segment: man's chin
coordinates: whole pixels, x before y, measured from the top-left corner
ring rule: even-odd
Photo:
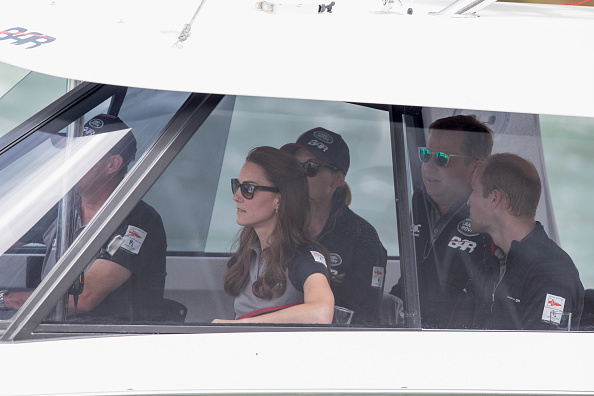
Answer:
[[[476,233],[482,233],[483,231],[482,227],[478,224],[473,223],[472,218],[472,216],[469,216],[470,223],[470,227],[473,232]]]
[[[426,189],[427,193],[437,194],[441,189],[442,190],[442,183],[436,180],[424,180],[425,191]]]
[[[430,187],[425,189],[427,193],[434,201],[439,202],[443,194],[441,193],[440,189],[436,188],[432,188]]]

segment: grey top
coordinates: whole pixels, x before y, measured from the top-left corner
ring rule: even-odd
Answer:
[[[260,246],[253,246],[252,261],[250,267],[250,280],[235,299],[234,306],[236,320],[245,315],[249,317],[272,312],[294,305],[299,304],[304,302],[303,286],[308,277],[315,273],[321,273],[328,277],[328,271],[324,257],[317,246],[307,246],[298,251],[295,257],[288,263],[286,273],[288,280],[285,292],[279,296],[275,296],[269,300],[256,297],[253,293],[252,286],[257,279],[263,275],[266,268],[266,261],[264,260]]]

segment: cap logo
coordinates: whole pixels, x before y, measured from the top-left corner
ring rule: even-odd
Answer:
[[[331,144],[333,143],[333,139],[331,135],[323,131],[319,130],[317,132],[316,130],[313,134],[316,138],[327,144]]]
[[[85,126],[83,130],[83,135],[85,136],[94,135],[95,133],[95,131],[87,126]]]
[[[98,129],[103,127],[104,125],[103,121],[100,119],[94,118],[89,121],[88,125],[93,128],[97,128]]]
[[[314,139],[309,142],[308,141],[308,145],[315,146],[320,150],[323,152],[324,152],[328,151],[329,147],[324,144]]]
[[[457,227],[458,231],[463,235],[468,236],[475,236],[479,235],[479,234],[473,231],[471,227],[471,223],[470,219],[466,219],[461,221],[460,221]]]

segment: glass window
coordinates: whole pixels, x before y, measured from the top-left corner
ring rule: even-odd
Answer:
[[[389,117],[387,111],[354,104],[312,101],[245,97],[226,97],[153,187],[145,199],[151,202],[163,217],[167,231],[169,252],[166,297],[184,304],[188,310],[186,323],[210,323],[214,318],[234,319],[233,299],[223,292],[225,266],[234,247],[233,243],[240,228],[237,224],[236,206],[230,186],[230,180],[237,177],[249,151],[257,146],[271,146],[277,148],[296,141],[301,134],[316,127],[322,127],[341,134],[350,149],[350,166],[346,178],[352,193],[351,210],[369,223],[390,256],[398,256],[398,247]],[[383,263],[377,265],[377,274],[373,275],[373,264],[365,274],[365,285],[375,294],[371,316],[376,315],[385,279],[397,279],[399,271],[396,258],[391,258],[387,271],[384,254]],[[340,261],[336,261],[333,270],[338,277],[342,273]]]
[[[567,171],[559,168],[550,156],[545,160],[538,115],[465,110],[427,108],[422,111],[421,127],[406,128],[413,180],[412,204],[413,230],[421,322],[422,328],[530,330],[576,330],[580,323],[584,290],[574,263],[579,256],[568,257],[558,245],[559,239],[550,192],[555,190],[550,184],[559,180],[549,178],[547,171],[563,172],[565,185],[572,183]],[[405,301],[416,296],[400,283],[391,290]],[[566,157],[559,151],[564,145],[555,146],[555,156]]]
[[[594,220],[594,213],[590,200],[594,187],[589,171],[594,164],[593,156],[594,150],[594,118],[571,117],[540,115],[540,122],[545,156],[547,163],[547,173],[559,237],[560,246],[568,253],[579,270],[579,275],[585,289],[584,307],[580,322],[580,330],[594,330],[594,267],[591,262],[591,258],[594,254],[594,247],[590,239],[590,225]]]
[[[220,221],[212,222],[206,247],[206,252],[229,252],[230,246],[229,242],[234,238],[238,228],[230,228],[236,221],[230,194],[229,181],[232,177],[236,177],[248,153],[252,148],[265,145],[278,148],[288,143],[294,143],[302,133],[319,126],[338,133],[343,137],[349,148],[351,164],[346,179],[352,191],[351,209],[374,225],[380,235],[389,255],[398,256],[397,236],[395,227],[394,190],[392,167],[389,118],[387,111],[348,103],[264,98],[238,97],[235,105],[213,215]]]
[[[82,232],[131,167],[155,141],[164,127],[187,97],[188,93],[165,93],[147,90],[116,90],[116,94],[89,109],[81,118],[67,120],[62,117],[48,123],[26,137],[0,157],[0,203],[11,210],[3,211],[0,251],[5,252],[0,258],[0,289],[9,290],[4,299],[7,309],[1,313],[3,319],[10,318],[42,280],[50,274],[70,245]],[[123,246],[128,243],[128,251],[136,252],[146,238],[151,244],[153,236],[147,237],[141,229],[129,228],[122,233],[123,239],[115,240],[98,255],[106,258],[118,243]],[[63,319],[64,311],[57,308],[49,320]],[[166,239],[163,234],[163,282]],[[115,109],[120,116],[106,114]],[[77,294],[74,286],[71,294]],[[136,214],[142,218],[146,214]]]
[[[0,223],[6,225],[0,239],[0,289],[14,296],[47,284],[46,277],[59,277],[69,264],[60,259],[73,241],[88,243],[79,253],[89,257],[81,284],[75,283],[40,326],[79,325],[77,331],[94,331],[92,324],[187,324],[185,331],[210,331],[214,319],[226,320],[295,303],[259,297],[247,278],[233,297],[224,291],[229,260],[238,247],[238,198],[254,203],[248,190],[232,192],[231,179],[240,178],[249,151],[262,146],[280,148],[308,132],[300,150],[293,152],[309,185],[309,201],[314,210],[311,225],[312,236],[327,249],[329,283],[336,305],[331,326],[457,329],[554,330],[589,329],[594,321],[594,309],[589,299],[590,245],[578,239],[587,234],[587,198],[591,183],[579,173],[588,166],[592,120],[457,109],[370,106],[350,103],[232,96],[222,98],[202,123],[194,120],[187,93],[108,87],[114,93],[75,107],[74,112],[53,119],[0,156],[0,204],[4,209]],[[349,148],[350,165],[345,176],[353,200],[348,204],[344,195],[332,195],[327,216],[321,224],[314,223],[318,201],[314,182],[320,176],[340,181],[341,160],[322,160],[315,150],[323,152],[342,138]],[[112,192],[124,181],[131,190],[121,202],[122,206],[144,194],[139,204],[131,205],[123,222],[94,240],[86,240],[85,228]],[[124,150],[117,170],[134,168],[134,176],[110,182],[113,150],[127,139],[129,127],[137,146],[135,160]],[[176,157],[140,194],[138,184],[150,169],[140,158],[151,154]],[[110,133],[85,134],[86,129],[97,127],[114,108],[121,121]],[[96,290],[97,280],[107,277],[118,280],[110,287],[100,287],[100,298],[89,302],[81,290]],[[256,243],[245,268],[267,268]],[[516,199],[518,192],[533,185],[535,177],[541,182],[538,197],[528,192]],[[188,143],[160,147],[168,138],[186,134]],[[90,190],[103,196],[92,212],[87,212]],[[304,291],[295,286],[291,260],[285,271],[298,296]],[[511,212],[512,202],[527,213],[520,216]],[[523,223],[524,235],[506,226]],[[516,169],[508,163],[526,166],[511,180]],[[255,199],[276,192],[255,191]],[[314,271],[315,254],[305,267]],[[125,327],[132,332],[144,332],[146,328]],[[216,331],[234,329],[216,323]],[[0,311],[4,320],[16,312]],[[485,187],[490,179],[496,187]]]
[[[5,134],[67,92],[68,85],[66,79],[54,77],[32,72],[2,63],[0,63],[0,104],[0,136]],[[35,95],[30,94],[35,91]]]
[[[594,194],[594,185],[587,175],[594,165],[594,119],[589,118],[540,115],[540,121],[544,151],[547,162],[547,173],[559,236],[560,244],[571,256],[579,269],[581,279],[585,288],[594,288],[594,267],[590,263],[594,253],[594,247],[590,241],[590,236],[584,227],[594,223],[594,209],[589,203],[591,198]]]
[[[229,98],[211,115],[202,128],[212,131],[206,142],[204,136],[193,138],[148,195],[158,202],[167,202],[170,198],[167,192],[173,189],[180,192],[178,202],[183,208],[163,204],[161,212],[172,217],[168,231],[169,251],[187,252],[229,253],[232,241],[238,231],[232,206],[229,180],[237,175],[250,149],[262,145],[277,147],[294,142],[304,132],[317,126],[341,132],[350,148],[351,166],[346,180],[353,192],[352,209],[375,225],[390,255],[398,256],[398,247],[395,227],[394,194],[388,116],[387,111],[346,103],[247,97],[238,97],[234,99]],[[214,199],[214,210],[211,220],[210,203],[205,210],[203,205]],[[374,197],[375,205],[370,204],[369,197]],[[391,216],[393,222],[387,221],[386,216]],[[217,184],[211,185],[214,176]]]

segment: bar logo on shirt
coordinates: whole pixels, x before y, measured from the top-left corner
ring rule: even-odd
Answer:
[[[324,255],[316,251],[310,251],[315,261],[320,263],[327,267],[326,261]]]
[[[472,253],[477,246],[477,243],[466,239],[462,239],[459,237],[455,236],[454,235],[448,244],[448,248],[449,247],[456,249],[459,249],[463,251],[468,251],[468,253]]]
[[[542,320],[548,322],[559,324],[561,323],[561,320],[564,309],[565,302],[565,298],[547,293],[546,297],[542,316]]]
[[[137,227],[129,225],[125,235],[124,235],[122,243],[120,247],[134,254],[138,254],[141,247],[148,233]]]

